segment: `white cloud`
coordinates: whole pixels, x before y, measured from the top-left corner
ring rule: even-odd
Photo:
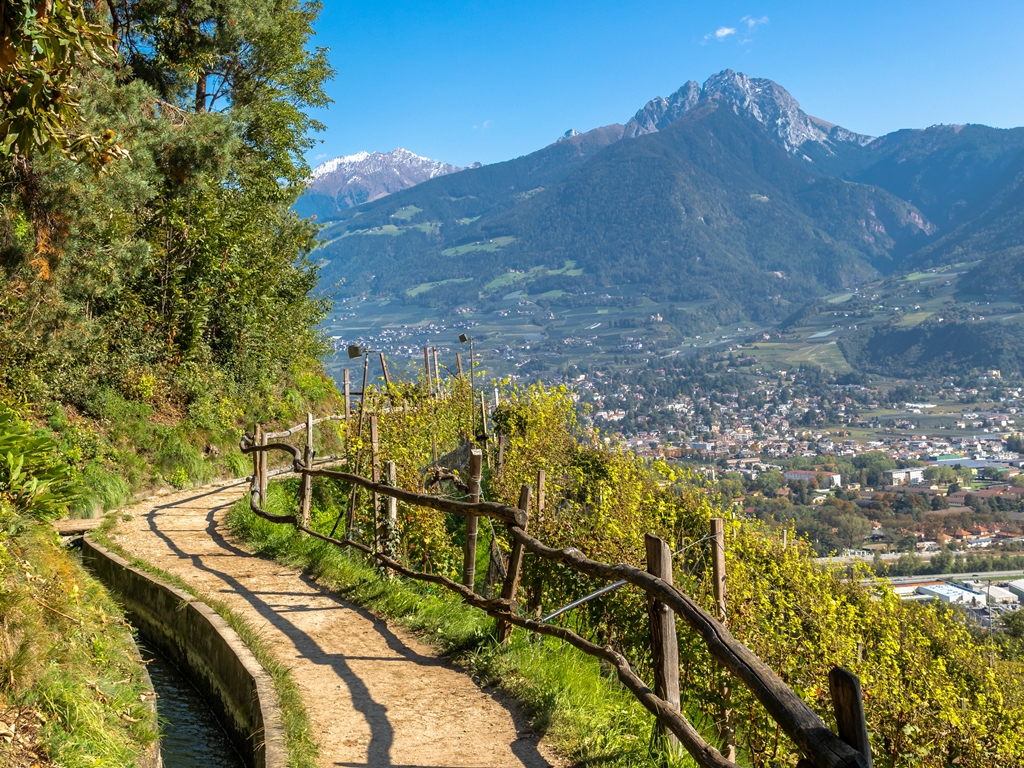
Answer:
[[[741,21],[746,23],[748,28],[752,29],[756,26],[769,23],[769,18],[765,16],[755,18],[749,15],[742,18]]]
[[[315,155],[314,160],[319,160],[327,157],[327,153],[322,153]]]
[[[715,37],[719,40],[723,40],[727,37],[736,33],[737,30],[735,28],[727,27],[722,27],[714,32]]]
[[[477,125],[473,125],[472,128],[474,130],[485,130],[488,128],[492,121],[488,119]]]

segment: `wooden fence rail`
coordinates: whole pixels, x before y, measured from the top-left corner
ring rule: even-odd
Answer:
[[[870,750],[857,677],[836,667],[830,676],[841,736],[835,734],[762,660],[732,636],[725,624],[672,584],[670,579],[622,562],[614,565],[592,560],[575,548],[554,549],[527,534],[530,486],[524,485],[519,508],[483,501],[466,502],[405,490],[355,474],[312,466],[310,450],[303,451],[286,443],[268,443],[264,433],[263,440],[246,434],[239,445],[243,453],[254,454],[254,472],[249,505],[256,515],[271,522],[292,525],[310,535],[340,547],[351,547],[366,553],[380,565],[406,577],[441,585],[498,620],[500,640],[506,639],[510,626],[518,626],[538,634],[556,637],[614,666],[620,681],[686,749],[701,768],[723,768],[736,765],[708,743],[679,711],[678,697],[669,685],[658,687],[667,700],[653,691],[635,674],[625,658],[610,647],[602,647],[565,628],[519,616],[515,600],[519,569],[525,552],[597,579],[626,582],[644,591],[650,601],[674,613],[699,635],[713,657],[732,675],[742,681],[805,756],[800,765],[804,768],[871,768]],[[392,557],[376,536],[374,547],[347,537],[340,539],[310,529],[304,507],[299,514],[278,515],[266,511],[266,455],[268,451],[282,451],[291,454],[293,471],[303,477],[303,495],[314,477],[328,477],[357,486],[390,499],[472,519],[482,515],[505,525],[514,546],[501,598],[487,598],[476,594],[470,586],[441,576],[414,571]],[[308,425],[303,424],[281,434],[289,435]],[[664,576],[664,565],[657,571]]]

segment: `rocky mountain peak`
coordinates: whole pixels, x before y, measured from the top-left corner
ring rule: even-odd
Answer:
[[[701,88],[695,81],[689,81],[667,98],[657,97],[646,104],[631,120],[626,123],[623,138],[634,138],[638,136],[662,130],[694,107],[701,97]]]
[[[463,170],[459,167],[420,156],[403,148],[397,148],[387,153],[361,151],[351,155],[337,157],[320,164],[310,173],[308,193],[334,198],[338,211],[383,197],[413,186],[429,179]]]
[[[801,146],[809,141],[823,145],[829,152],[834,144],[841,142],[853,142],[863,146],[872,141],[874,137],[864,136],[807,115],[788,91],[773,81],[762,78],[751,78],[744,74],[727,69],[709,77],[701,87],[694,81],[688,82],[667,98],[657,97],[646,104],[625,126],[624,138],[632,138],[664,129],[701,103],[715,101],[729,106],[738,114],[745,114],[763,124],[788,152],[797,154]]]

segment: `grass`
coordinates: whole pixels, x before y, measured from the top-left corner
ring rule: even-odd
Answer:
[[[291,768],[313,768],[317,766],[318,750],[300,693],[292,678],[289,668],[273,656],[260,634],[241,616],[223,602],[203,594],[178,577],[133,556],[110,539],[109,535],[116,526],[117,515],[109,515],[103,524],[90,535],[100,544],[124,558],[132,565],[189,594],[208,605],[222,617],[239,636],[273,680],[281,709],[288,755],[288,763]]]
[[[425,636],[442,653],[468,670],[483,685],[497,685],[521,702],[534,727],[579,766],[665,766],[665,753],[652,747],[653,719],[635,699],[602,669],[600,662],[550,638],[538,639],[517,629],[507,645],[497,645],[494,634],[495,621],[478,610],[471,609],[449,593],[406,580],[382,578],[362,556],[299,533],[289,526],[268,523],[252,514],[245,501],[239,501],[227,516],[227,526],[252,549],[283,564],[300,568],[337,594]],[[283,491],[272,483],[268,494],[271,508],[283,503]],[[672,764],[693,765],[688,756]]]
[[[14,516],[0,504],[0,719],[10,725],[20,711],[17,728],[24,741],[7,744],[0,738],[0,765],[57,765],[73,768],[102,765],[135,766],[156,738],[156,720],[142,696],[148,690],[141,662],[122,613],[107,591],[80,566],[75,557],[60,546],[50,525]]]

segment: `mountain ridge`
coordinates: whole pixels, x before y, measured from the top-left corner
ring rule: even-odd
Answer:
[[[294,208],[303,216],[315,215],[319,217],[330,215],[411,187],[430,179],[462,171],[463,168],[421,156],[400,147],[386,153],[361,151],[351,155],[341,156],[325,161],[314,168],[309,176],[307,189]]]
[[[325,282],[345,281],[343,292],[395,297],[443,310],[499,299],[511,284],[577,304],[627,286],[654,299],[698,306],[702,317],[721,323],[745,319],[773,323],[814,298],[899,271],[1002,254],[1000,267],[1015,274],[1024,253],[1024,129],[995,129],[982,126],[934,126],[869,137],[805,113],[790,93],[774,82],[723,69],[700,86],[690,80],[667,97],[652,98],[629,120],[580,133],[572,130],[544,148],[515,159],[426,180],[416,186],[338,213],[323,232],[328,242],[319,250]],[[978,272],[978,284],[991,279],[991,272]]]

